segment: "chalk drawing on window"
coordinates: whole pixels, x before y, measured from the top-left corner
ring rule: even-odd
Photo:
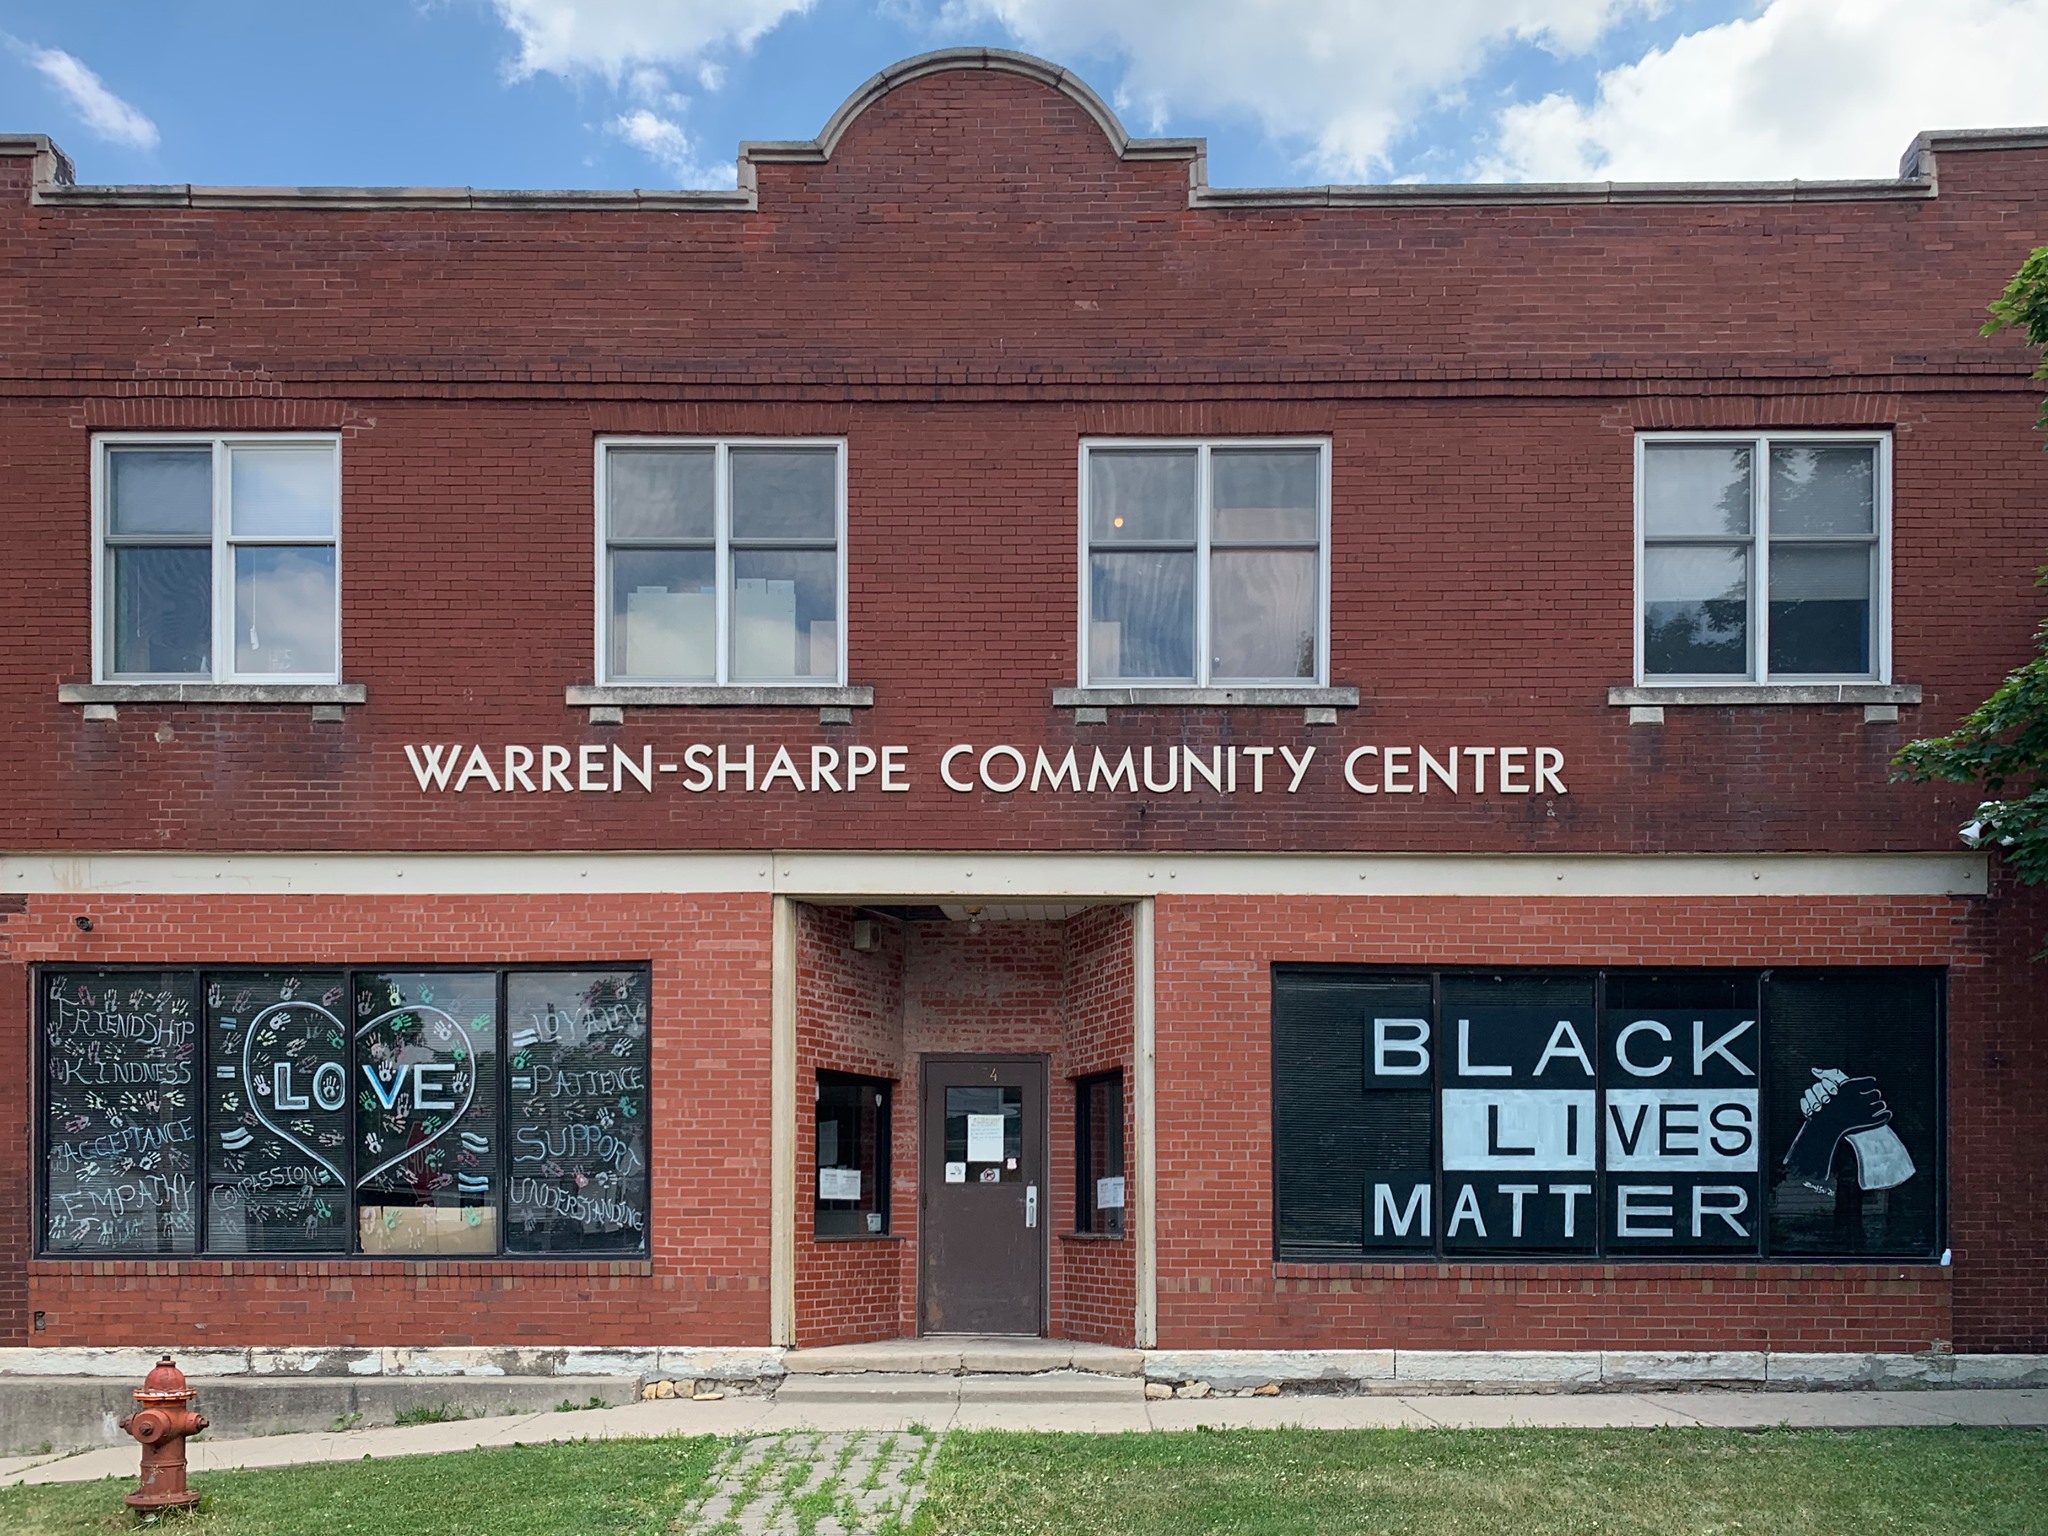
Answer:
[[[1799,1099],[1803,1120],[1783,1161],[1790,1176],[1810,1189],[1829,1194],[1836,1192],[1835,1153],[1846,1138],[1855,1156],[1857,1186],[1866,1191],[1888,1190],[1903,1184],[1917,1172],[1912,1157],[1889,1124],[1893,1117],[1873,1076],[1850,1077],[1839,1069],[1810,1067],[1815,1082]]]

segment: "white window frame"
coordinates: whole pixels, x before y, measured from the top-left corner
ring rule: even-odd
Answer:
[[[845,437],[699,437],[603,435],[596,439],[595,483],[596,591],[595,607],[596,675],[600,687],[619,690],[728,689],[735,691],[793,691],[846,686],[850,622],[848,608],[847,481],[848,447]],[[709,448],[714,450],[714,567],[716,571],[715,680],[662,678],[614,677],[609,670],[610,546],[608,523],[608,470],[610,450],[614,448]],[[834,533],[837,575],[838,649],[834,676],[778,680],[731,679],[730,622],[733,547],[731,542],[730,453],[734,449],[833,449],[836,456]]]
[[[1331,439],[1327,437],[1242,437],[1152,438],[1098,436],[1082,438],[1079,447],[1079,605],[1077,630],[1078,686],[1081,690],[1174,688],[1223,689],[1231,691],[1292,690],[1327,687],[1330,667],[1331,479]],[[1218,449],[1315,450],[1318,456],[1318,485],[1315,666],[1313,678],[1235,679],[1211,681],[1210,587],[1211,539],[1211,452]],[[1198,458],[1198,508],[1195,551],[1195,678],[1093,678],[1090,648],[1091,582],[1090,453],[1097,451],[1196,450]]]
[[[1638,431],[1634,446],[1634,586],[1633,641],[1635,682],[1643,688],[1692,687],[1765,688],[1814,683],[1888,684],[1892,681],[1891,628],[1892,548],[1891,528],[1892,440],[1889,431]],[[1753,448],[1748,625],[1750,653],[1747,674],[1645,674],[1645,459],[1648,446],[1746,444]],[[1875,553],[1872,578],[1872,671],[1865,673],[1774,673],[1769,670],[1770,452],[1773,445],[1872,445],[1875,451],[1873,482]],[[1734,544],[1735,538],[1703,536],[1697,542]]]
[[[313,685],[338,683],[342,674],[343,555],[342,546],[342,439],[338,432],[102,433],[93,436],[91,464],[92,542],[92,676],[95,684],[172,684]],[[110,672],[112,601],[107,498],[111,483],[109,462],[112,450],[141,447],[188,448],[209,444],[212,451],[211,549],[212,589],[211,669],[208,674],[119,674]],[[334,670],[316,673],[238,672],[234,667],[234,549],[245,546],[332,547],[335,564]],[[329,449],[333,473],[334,528],[326,540],[297,535],[238,535],[231,533],[231,450],[238,448],[323,447]]]

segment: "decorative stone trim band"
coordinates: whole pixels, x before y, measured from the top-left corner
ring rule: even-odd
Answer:
[[[1835,684],[1767,685],[1693,685],[1610,687],[1606,700],[1611,707],[1714,706],[1770,706],[1851,704],[1874,705],[1919,705],[1922,701],[1922,687],[1916,684],[1839,683]]]
[[[1790,1390],[2048,1387],[2048,1355],[1951,1354],[1938,1352],[1286,1350],[1150,1350],[1141,1355],[1146,1380],[1180,1388],[1193,1383],[1221,1394],[1267,1387],[1391,1393],[1442,1392],[1590,1392],[1690,1386]],[[176,1351],[180,1367],[192,1378],[308,1378],[609,1377],[656,1381],[779,1382],[786,1374],[783,1349],[766,1346],[630,1348],[184,1348]],[[0,1348],[0,1377],[142,1378],[158,1359],[155,1348]],[[1050,1353],[1058,1368],[1087,1369],[1079,1350],[1072,1363]],[[1121,1366],[1127,1351],[1104,1351]]]
[[[356,1377],[619,1377],[734,1381],[780,1380],[784,1373],[780,1349],[769,1347],[530,1348],[489,1346],[458,1348],[257,1348],[184,1347],[174,1352],[187,1377],[339,1378]],[[161,1350],[139,1348],[0,1348],[0,1377],[142,1377],[155,1365]]]
[[[1218,1392],[1310,1386],[1386,1393],[1466,1391],[1580,1392],[1678,1386],[1750,1387],[1784,1390],[1846,1389],[2011,1388],[2048,1386],[2048,1356],[1915,1353],[1712,1351],[1438,1351],[1390,1350],[1148,1351],[1144,1368],[1148,1381],[1181,1386],[1194,1383]]]

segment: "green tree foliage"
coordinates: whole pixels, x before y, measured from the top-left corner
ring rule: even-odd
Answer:
[[[1911,742],[1894,759],[1894,777],[1920,782],[1935,780],[1981,784],[1990,794],[1961,833],[1970,846],[1992,846],[2004,851],[2019,880],[2031,884],[2048,883],[2048,619],[2035,632],[2035,656],[2009,675],[1997,690],[1946,735]],[[2048,381],[2048,245],[2032,251],[1998,301],[1989,306],[1993,318],[1982,329],[1988,337],[2009,328],[2023,329],[2029,343],[2043,351],[2043,361],[2035,376]],[[2040,426],[2048,431],[2048,401],[2044,401]],[[2043,567],[2040,584],[2048,587],[2048,567]]]

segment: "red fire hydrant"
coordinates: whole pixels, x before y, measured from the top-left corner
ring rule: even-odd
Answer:
[[[200,1502],[200,1494],[187,1488],[186,1438],[208,1428],[208,1420],[188,1407],[196,1394],[189,1387],[185,1375],[166,1354],[146,1377],[143,1387],[132,1394],[141,1407],[118,1426],[142,1444],[142,1457],[138,1490],[126,1496],[125,1503],[139,1512],[191,1508]]]

